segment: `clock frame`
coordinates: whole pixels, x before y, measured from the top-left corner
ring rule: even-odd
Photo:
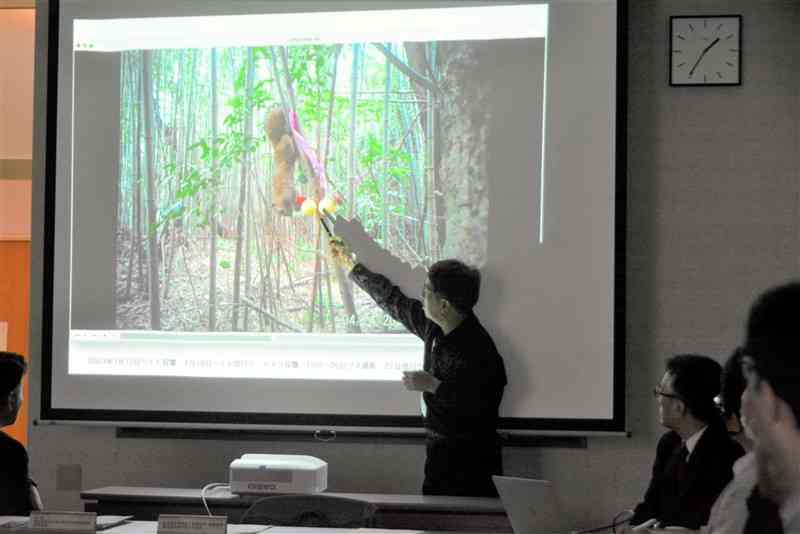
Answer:
[[[674,86],[722,86],[741,85],[742,53],[741,49],[742,19],[741,15],[690,15],[688,16],[671,16],[669,20],[669,85]],[[698,78],[692,79],[696,71]]]

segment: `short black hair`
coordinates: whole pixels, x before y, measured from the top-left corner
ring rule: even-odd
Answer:
[[[797,319],[797,314],[800,307],[800,282],[794,281],[767,290],[759,296],[751,307],[747,323],[745,344],[743,348],[745,354],[753,359],[758,375],[769,383],[776,395],[788,403],[800,424],[800,357],[800,330]]]
[[[723,415],[728,416],[733,415],[740,419],[741,416],[741,397],[746,387],[747,383],[742,371],[742,363],[743,349],[737,348],[728,358],[723,368],[722,379],[721,396]]]
[[[720,415],[714,399],[720,392],[722,368],[718,362],[707,356],[696,354],[679,354],[668,359],[666,363],[666,371],[674,377],[673,388],[676,394],[681,398],[691,414],[702,422],[709,423],[720,420]]]
[[[0,402],[4,401],[13,390],[18,387],[21,382],[23,376],[27,369],[27,365],[23,357],[17,353],[0,351]]]
[[[459,312],[464,313],[470,312],[479,299],[481,276],[478,270],[458,260],[449,259],[436,262],[429,268],[428,277],[432,290],[450,302]]]

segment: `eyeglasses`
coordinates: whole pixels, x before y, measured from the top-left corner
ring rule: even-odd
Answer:
[[[681,396],[673,393],[668,393],[663,391],[657,387],[652,390],[654,398],[662,397],[674,399],[683,400]]]

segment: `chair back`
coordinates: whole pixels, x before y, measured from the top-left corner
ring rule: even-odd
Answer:
[[[356,499],[319,494],[310,494],[306,495],[279,495],[263,497],[254,502],[242,516],[239,523],[260,524],[279,526],[290,526],[332,528],[367,528],[373,526],[376,507],[371,503]]]

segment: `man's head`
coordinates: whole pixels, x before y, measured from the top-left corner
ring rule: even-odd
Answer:
[[[706,356],[691,354],[681,354],[668,359],[666,363],[666,371],[659,386],[655,391],[658,403],[660,423],[671,430],[679,431],[697,424],[708,424],[718,419],[719,415],[714,399],[720,393],[721,366],[714,360]]]
[[[479,271],[457,260],[450,259],[437,262],[432,265],[428,272],[428,277],[423,289],[423,308],[428,318],[438,323],[444,320],[451,320],[455,317],[462,317],[470,312],[477,302],[479,297],[481,276]]]
[[[22,378],[27,368],[26,362],[20,354],[0,351],[0,426],[5,426],[13,424],[16,420],[22,401]]]
[[[729,431],[737,433],[743,429],[740,427],[741,413],[741,397],[746,387],[746,381],[742,371],[742,362],[743,352],[741,348],[737,348],[731,355],[726,362],[723,369],[722,378],[722,389],[719,397],[720,401],[720,406]]]
[[[800,304],[800,283],[794,282],[765,291],[753,304],[748,318],[742,365],[747,384],[742,400],[743,423],[747,426],[756,442],[762,441],[768,429],[775,428],[775,423],[782,423],[796,431],[800,417],[800,332],[797,315]]]

